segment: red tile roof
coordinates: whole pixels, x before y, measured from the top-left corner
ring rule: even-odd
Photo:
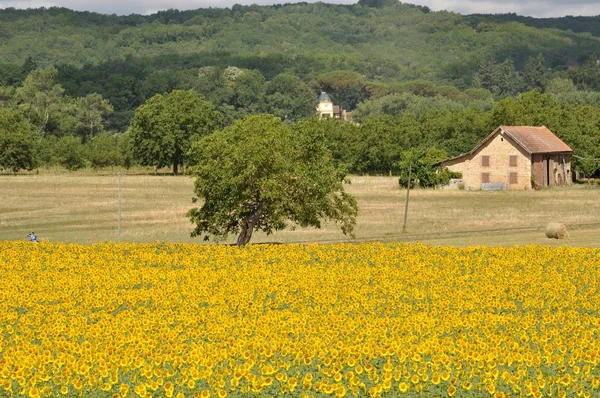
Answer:
[[[540,127],[520,126],[500,126],[501,129],[521,146],[530,154],[568,152],[572,152],[572,149],[559,138],[555,135],[545,126]]]

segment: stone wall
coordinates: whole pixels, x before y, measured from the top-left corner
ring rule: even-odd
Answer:
[[[468,154],[456,159],[445,162],[441,165],[448,167],[452,171],[460,172],[465,185],[465,189],[478,190],[482,189],[483,179],[483,173],[489,173],[489,183],[503,183],[507,184],[509,190],[526,190],[531,189],[531,156],[500,129],[499,131],[472,154]],[[517,156],[517,166],[510,166],[510,156]],[[510,173],[517,173],[517,179],[516,183],[511,183],[510,178]],[[489,156],[489,166],[483,166],[482,156]]]

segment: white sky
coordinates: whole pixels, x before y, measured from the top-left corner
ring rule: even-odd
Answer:
[[[472,13],[503,13],[514,12],[519,14],[540,17],[555,17],[569,15],[600,15],[600,0],[459,0],[409,0],[404,2],[429,6],[432,10],[450,10],[465,14]],[[59,6],[77,10],[84,10],[112,14],[128,14],[132,13],[147,14],[166,9],[175,8],[182,10],[209,7],[229,7],[235,4],[272,4],[285,2],[285,0],[150,0],[143,1],[125,0],[0,0],[0,8],[14,7],[19,8],[29,8]],[[340,3],[354,3],[356,0],[330,0],[327,2]]]

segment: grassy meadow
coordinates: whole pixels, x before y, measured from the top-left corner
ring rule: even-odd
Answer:
[[[408,228],[407,234],[401,234],[406,192],[398,189],[397,178],[379,177],[351,177],[352,184],[346,188],[358,199],[360,211],[356,231],[356,241],[419,241],[430,244],[453,245],[518,245],[534,244],[600,247],[600,190],[583,186],[526,192],[474,192],[431,190],[416,190],[411,192]],[[113,241],[117,239],[117,218],[118,204],[117,176],[86,173],[44,173],[38,175],[0,176],[0,240],[24,240],[29,232],[35,231],[42,240],[87,244],[102,241]],[[168,241],[173,242],[202,242],[190,237],[191,226],[185,214],[192,206],[192,179],[188,177],[137,175],[124,175],[122,179],[122,240],[132,242]],[[270,236],[257,233],[252,242],[305,243],[311,242],[334,243],[353,241],[343,235],[335,225],[326,225],[321,230],[309,229],[286,230]],[[558,241],[546,239],[542,230],[551,221],[563,222],[569,226],[571,236],[568,240]]]

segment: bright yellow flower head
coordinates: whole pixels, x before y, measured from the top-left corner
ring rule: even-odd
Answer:
[[[447,390],[448,396],[452,397],[456,394],[457,390],[455,386],[451,384]]]
[[[410,386],[410,385],[404,382],[400,382],[402,383],[399,383],[399,390],[403,393],[407,392],[409,390]]]

